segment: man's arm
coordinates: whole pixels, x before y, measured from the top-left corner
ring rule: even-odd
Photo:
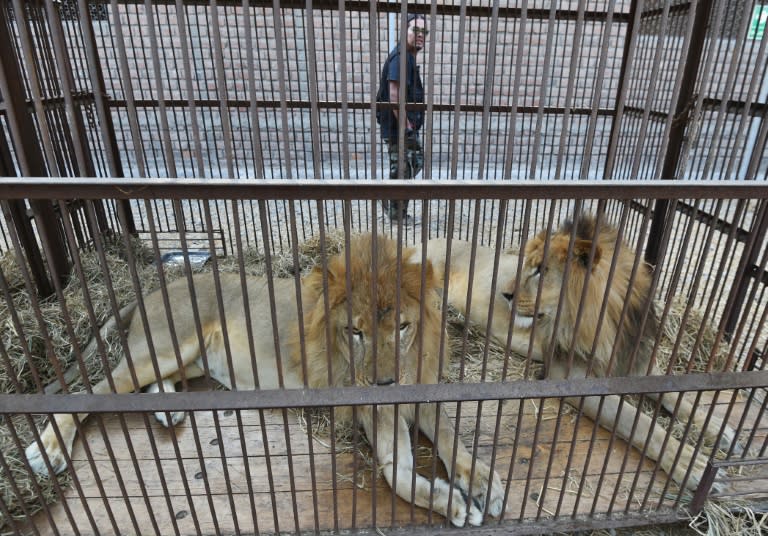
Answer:
[[[389,80],[389,97],[391,103],[397,104],[399,100],[399,82],[396,80]],[[392,109],[395,118],[399,120],[399,111],[396,107]],[[410,121],[407,120],[406,128],[412,129],[413,127]]]

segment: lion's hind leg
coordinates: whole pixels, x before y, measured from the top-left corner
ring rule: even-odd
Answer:
[[[732,449],[735,454],[739,455],[743,454],[743,448],[740,444],[735,430],[719,417],[713,414],[707,419],[709,412],[699,407],[694,408],[690,394],[666,393],[661,400],[663,407],[682,421],[690,420],[699,428],[706,439],[723,451],[728,452]],[[658,399],[658,395],[653,395],[652,398]],[[679,405],[676,409],[678,398],[680,398]]]
[[[168,324],[156,326],[151,333],[155,351],[151,353],[143,328],[138,327],[135,317],[128,338],[130,361],[124,357],[107,376],[92,387],[92,394],[129,393],[155,382],[160,378],[165,378],[178,373],[179,368],[175,350],[168,332]],[[25,453],[31,467],[36,473],[44,475],[49,474],[47,459],[54,473],[62,473],[67,467],[67,456],[63,453],[71,452],[77,429],[73,415],[56,413],[40,435],[40,441],[33,442],[26,448]],[[179,347],[182,364],[185,366],[195,361],[200,354],[200,348],[195,333],[181,333]],[[78,421],[84,420],[88,413],[78,414]],[[60,442],[55,430],[59,431],[61,438]]]
[[[707,457],[693,447],[669,436],[670,432],[658,424],[649,416],[627,402],[621,403],[621,397],[614,395],[602,397],[602,408],[600,408],[601,397],[594,396],[583,398],[582,412],[608,430],[613,429],[618,436],[645,453],[648,458],[658,461],[660,466],[674,481],[692,491],[697,489],[702,479],[708,463]],[[570,404],[578,407],[579,399],[565,399]]]

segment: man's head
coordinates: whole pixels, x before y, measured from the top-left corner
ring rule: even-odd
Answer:
[[[407,48],[414,53],[423,49],[428,31],[426,27],[426,17],[422,14],[409,14],[407,18]]]

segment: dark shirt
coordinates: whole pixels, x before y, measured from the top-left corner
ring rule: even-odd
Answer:
[[[389,81],[398,81],[400,76],[400,49],[399,45],[389,55],[383,66],[377,98],[377,102],[390,102]],[[406,103],[424,103],[424,89],[415,56],[407,51],[406,80]],[[380,108],[377,112],[377,118],[381,128],[381,135],[384,140],[396,140],[398,132],[398,124],[391,109]],[[407,110],[406,114],[415,131],[420,129],[424,121],[424,110]],[[400,92],[404,86],[400,84]]]

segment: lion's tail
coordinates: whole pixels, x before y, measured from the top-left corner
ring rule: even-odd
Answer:
[[[108,318],[99,330],[99,337],[93,337],[83,351],[82,354],[83,359],[87,359],[96,352],[99,339],[103,340],[118,329],[126,329],[129,325],[133,317],[138,302],[134,300],[120,309],[119,313]],[[74,362],[64,373],[64,379],[67,384],[71,383],[79,374],[78,363]],[[60,392],[62,388],[61,382],[57,379],[43,389],[46,394],[54,394]]]

